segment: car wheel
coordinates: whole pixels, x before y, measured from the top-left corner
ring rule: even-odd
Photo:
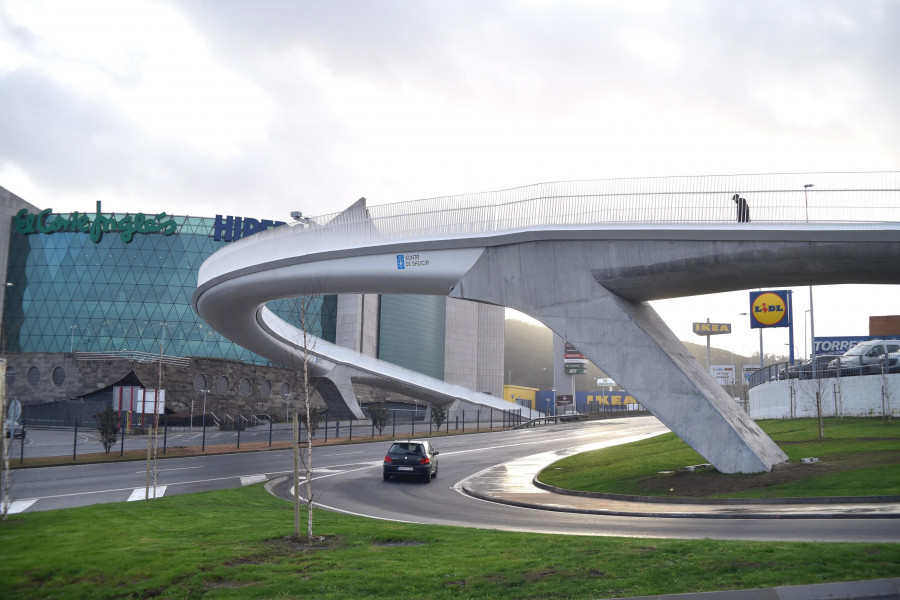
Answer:
[[[436,468],[434,472],[431,475],[431,477],[432,479],[437,478],[438,474],[438,469]]]

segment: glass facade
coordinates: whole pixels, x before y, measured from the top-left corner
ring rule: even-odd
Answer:
[[[226,242],[213,240],[214,218],[182,216],[172,218],[178,226],[174,234],[153,233],[137,234],[127,244],[118,233],[105,233],[96,243],[85,233],[62,231],[26,235],[12,231],[6,280],[14,285],[6,289],[2,336],[3,348],[9,352],[118,352],[123,350],[159,353],[161,342],[164,355],[220,358],[262,364],[268,361],[219,336],[192,311],[190,300],[196,287],[198,270],[203,261]],[[336,295],[315,298],[314,316],[308,319],[310,332],[333,343],[335,335]],[[296,302],[289,299],[270,303],[269,308],[282,318],[296,325],[300,321]],[[104,214],[110,218],[121,218],[125,215]]]
[[[381,295],[378,343],[378,358],[438,379],[444,380],[445,354],[445,344],[446,298],[439,296],[409,295],[386,295]]]

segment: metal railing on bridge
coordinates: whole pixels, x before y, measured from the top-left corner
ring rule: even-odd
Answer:
[[[800,224],[826,225],[889,223],[900,223],[900,172],[873,172],[869,173],[817,173],[617,179],[544,183],[506,190],[441,197],[357,208],[349,211],[305,219],[306,226],[293,227],[295,234],[305,236],[304,246],[309,252],[383,240],[399,241],[421,238],[438,238],[509,232],[527,228],[599,225],[622,228],[671,226],[782,227]],[[736,193],[748,201],[750,209],[750,222],[738,222],[733,197]]]

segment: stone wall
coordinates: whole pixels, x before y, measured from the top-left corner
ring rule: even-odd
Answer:
[[[206,388],[207,410],[234,415],[267,414],[280,419],[287,415],[287,404],[282,392],[290,392],[293,398],[299,397],[300,380],[288,369],[212,359],[191,359],[188,366],[162,365],[162,388],[166,390],[166,412],[189,413],[193,401],[195,412],[201,409]],[[44,403],[92,395],[121,381],[151,389],[159,386],[160,371],[159,362],[141,362],[124,359],[84,361],[69,353],[8,354],[7,394],[10,399],[18,399],[23,405]],[[326,405],[319,394],[313,393],[313,403],[322,408]]]

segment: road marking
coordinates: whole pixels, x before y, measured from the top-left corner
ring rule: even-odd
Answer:
[[[202,466],[193,466],[191,467],[184,467],[165,469],[158,469],[157,472],[161,472],[176,471],[185,470],[198,469],[205,468]],[[146,470],[141,470],[142,471],[133,472],[137,474],[142,474],[146,473]]]
[[[128,499],[129,502],[133,501],[144,500],[147,496],[147,487],[137,488],[133,490],[131,495]],[[150,498],[160,498],[164,496],[167,486],[155,486],[151,491]]]
[[[8,509],[8,514],[15,514],[23,512],[29,508],[35,503],[37,502],[37,499],[31,499],[33,500],[15,501],[11,502]]]
[[[268,477],[262,474],[257,475],[241,476],[240,479],[242,486],[246,486],[267,481]]]

